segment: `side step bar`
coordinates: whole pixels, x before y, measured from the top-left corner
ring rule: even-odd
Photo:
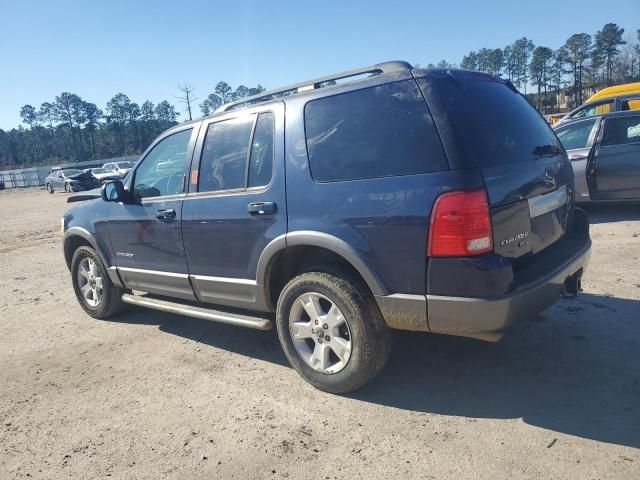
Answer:
[[[220,311],[173,302],[165,300],[155,299],[142,295],[122,294],[122,300],[126,303],[171,313],[207,320],[261,330],[268,330],[272,328],[272,323],[270,319]]]

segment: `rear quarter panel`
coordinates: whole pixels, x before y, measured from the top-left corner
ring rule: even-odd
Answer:
[[[343,240],[353,247],[379,278],[390,293],[425,294],[426,252],[430,212],[436,197],[445,190],[482,186],[482,178],[478,170],[464,170],[358,180],[318,183],[312,177],[309,167],[305,137],[303,108],[309,97],[295,97],[287,101],[286,132],[286,168],[288,232],[303,231],[313,231],[325,233]]]

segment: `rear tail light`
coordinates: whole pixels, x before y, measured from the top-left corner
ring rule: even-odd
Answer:
[[[432,256],[468,256],[477,255],[493,251],[493,244],[490,213],[487,197],[485,190],[475,190],[471,191],[453,191],[442,194],[437,198],[431,214],[427,255]]]

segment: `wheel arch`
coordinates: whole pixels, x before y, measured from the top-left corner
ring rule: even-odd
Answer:
[[[310,267],[320,264],[337,265],[348,270],[368,287],[371,293],[375,296],[386,295],[388,292],[384,284],[365,258],[354,248],[345,241],[330,234],[312,231],[299,231],[280,236],[270,242],[263,251],[258,262],[256,276],[257,283],[264,289],[264,297],[270,310],[274,309],[279,293],[289,279]]]
[[[88,231],[81,227],[74,226],[68,229],[64,235],[63,246],[65,261],[69,269],[71,269],[71,262],[75,251],[82,246],[86,246],[95,250],[106,268],[110,278],[115,285],[122,287],[123,285],[115,267],[111,265],[106,256],[93,235]]]

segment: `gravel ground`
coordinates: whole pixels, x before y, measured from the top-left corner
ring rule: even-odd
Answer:
[[[573,478],[577,479],[640,478],[640,208],[590,208],[594,244],[590,268],[584,279],[584,292],[577,300],[563,300],[536,319],[515,324],[502,341],[494,344],[461,338],[421,334],[396,333],[390,363],[376,380],[356,394],[341,397],[320,393],[309,386],[287,365],[274,332],[260,332],[134,308],[110,321],[91,320],[77,304],[60,248],[59,218],[66,206],[66,194],[49,195],[39,188],[0,192],[0,208],[4,214],[0,249],[0,478],[184,478],[293,479],[378,478]]]

